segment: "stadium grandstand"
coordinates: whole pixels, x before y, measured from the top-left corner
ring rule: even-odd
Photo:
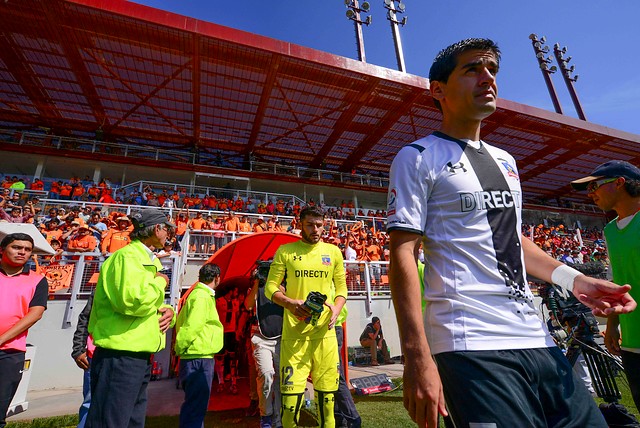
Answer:
[[[380,314],[393,356],[400,353],[387,276],[386,195],[390,162],[401,147],[439,128],[440,115],[426,90],[427,79],[121,0],[23,0],[19,2],[0,2],[0,30],[4,46],[0,50],[0,169],[2,209],[6,221],[33,222],[58,250],[54,256],[39,257],[37,267],[51,270],[49,322],[36,324],[29,337],[61,366],[52,372],[46,364],[35,364],[30,386],[35,389],[80,385],[81,378],[68,355],[76,318],[95,284],[100,265],[131,227],[127,216],[143,207],[162,209],[179,225],[171,246],[162,250],[163,262],[172,273],[167,300],[176,305],[182,290],[194,283],[197,268],[217,250],[244,235],[272,231],[297,232],[300,208],[313,203],[324,208],[329,218],[325,239],[345,251],[352,243],[357,257],[346,261],[350,299],[348,329],[359,333],[372,313]],[[569,181],[588,175],[595,166],[614,158],[640,165],[640,136],[506,100],[499,100],[497,112],[484,122],[481,138],[512,153],[518,161],[523,193],[523,233],[555,257],[584,262],[607,259],[601,230],[608,218],[583,195],[571,191]],[[80,252],[74,239],[79,229],[87,226],[95,241]],[[157,357],[168,368],[168,351]],[[358,346],[357,334],[351,335],[348,344]]]

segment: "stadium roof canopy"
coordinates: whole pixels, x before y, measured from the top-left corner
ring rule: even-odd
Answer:
[[[259,160],[335,170],[386,174],[393,157],[400,147],[435,130],[441,119],[427,92],[427,79],[121,0],[8,0],[0,3],[0,128],[28,130],[47,128],[59,135],[87,137],[159,147],[221,152],[226,158],[239,163],[251,153]],[[615,157],[640,165],[640,136],[619,131],[502,99],[498,111],[483,123],[482,139],[504,148],[517,158],[525,196],[538,198],[561,197],[575,198],[566,183],[588,173],[598,164]]]

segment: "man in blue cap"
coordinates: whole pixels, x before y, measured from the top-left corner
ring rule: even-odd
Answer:
[[[613,160],[600,165],[588,176],[570,183],[576,190],[587,191],[590,198],[605,212],[616,211],[617,217],[606,225],[604,230],[613,276],[613,282],[620,284],[628,284],[632,286],[630,293],[637,301],[640,296],[640,223],[640,169],[626,161]],[[608,317],[605,338],[605,345],[612,354],[621,355],[636,408],[640,409],[640,311],[636,311],[626,314],[613,314]]]

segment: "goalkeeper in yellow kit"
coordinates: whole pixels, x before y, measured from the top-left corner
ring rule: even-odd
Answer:
[[[321,241],[324,225],[324,213],[317,207],[307,207],[300,212],[302,240],[280,246],[274,257],[265,288],[265,296],[285,308],[280,359],[280,377],[282,401],[282,421],[284,428],[296,427],[308,375],[311,373],[317,404],[320,427],[335,428],[334,409],[334,394],[338,388],[339,377],[338,366],[339,357],[334,327],[337,318],[346,301],[347,292],[342,254],[338,247]],[[318,300],[306,301],[311,292],[315,297],[321,294],[327,296],[335,296],[334,301],[327,301],[322,305],[318,305]],[[286,275],[286,285],[284,291],[279,287]]]

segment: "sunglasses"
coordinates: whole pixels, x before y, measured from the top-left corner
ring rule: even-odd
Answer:
[[[587,186],[586,190],[590,193],[594,192],[599,188],[604,185],[615,181],[618,179],[616,178],[611,178],[607,179],[603,179],[590,182]]]

